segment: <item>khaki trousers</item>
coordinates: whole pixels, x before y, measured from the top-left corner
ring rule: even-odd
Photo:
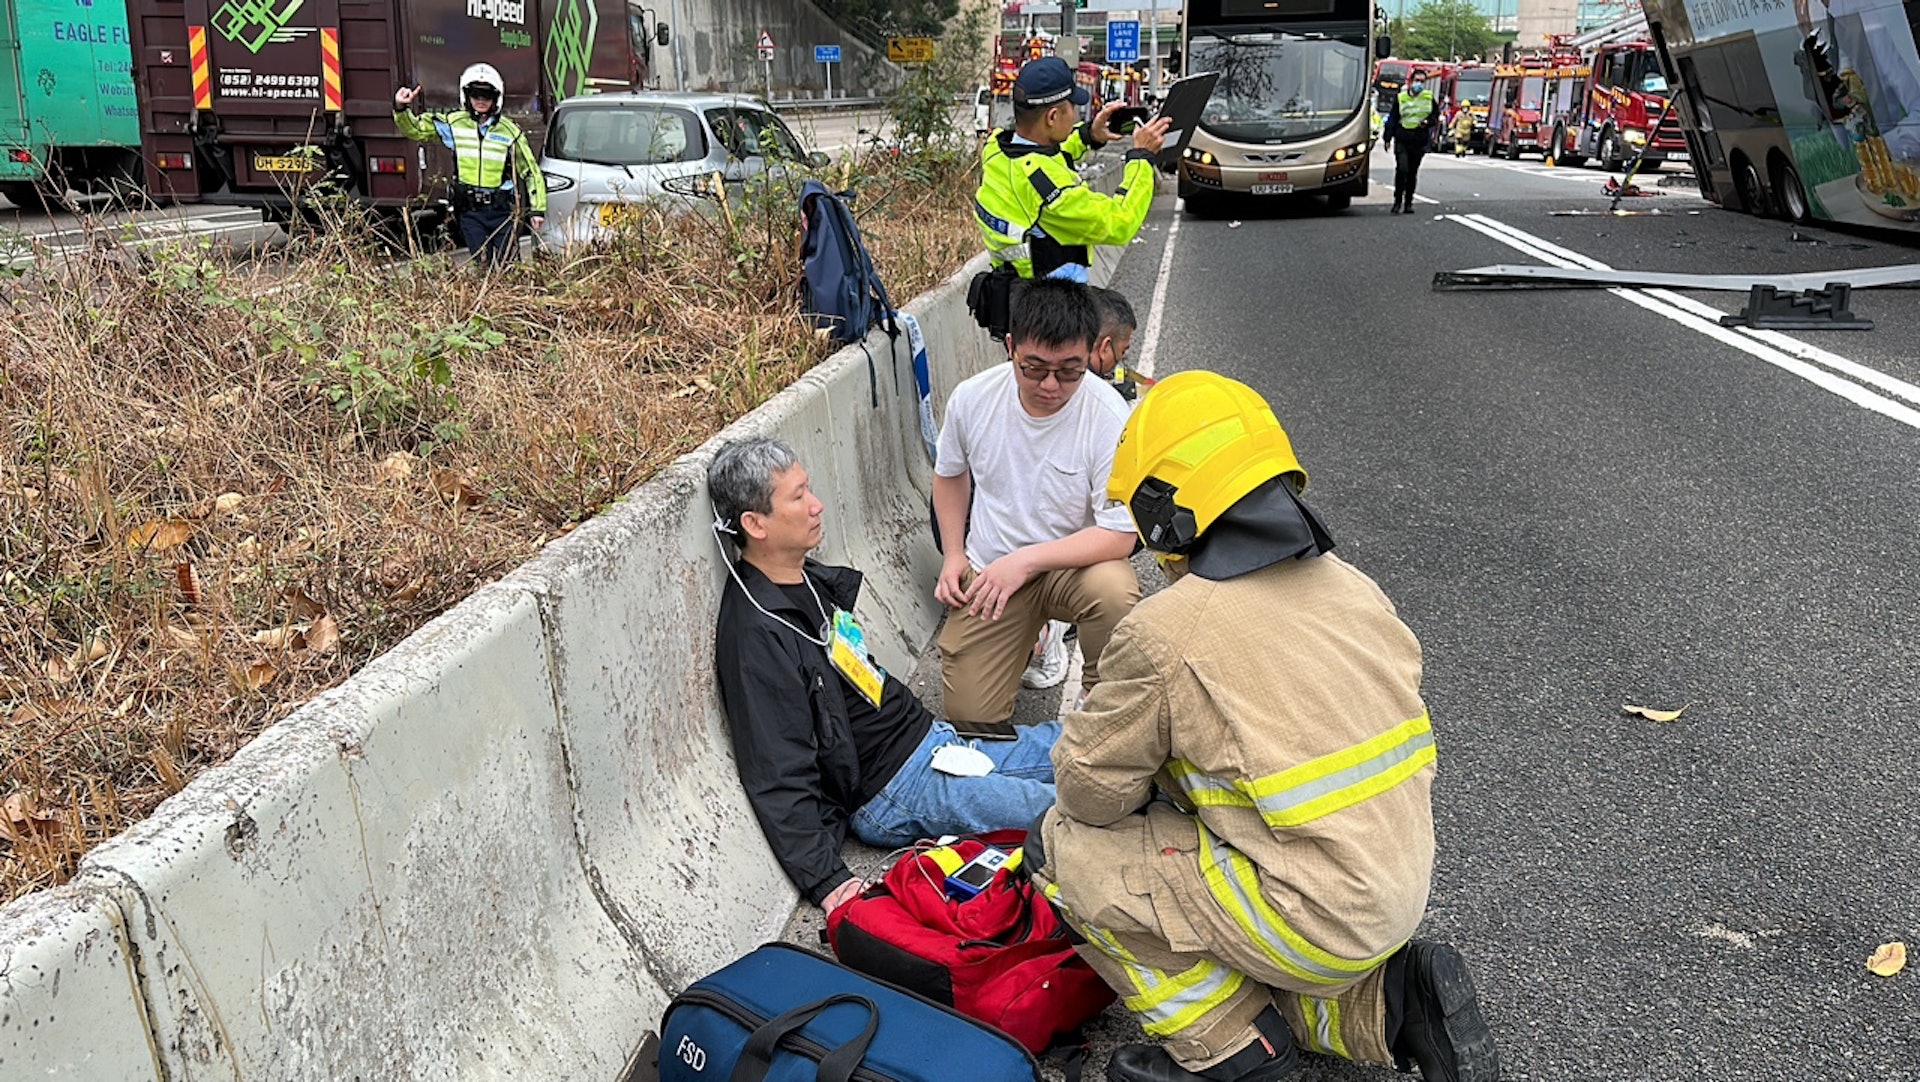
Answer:
[[[1098,682],[1098,660],[1115,627],[1141,598],[1140,584],[1130,562],[1113,559],[1089,567],[1042,572],[1013,594],[999,620],[974,618],[963,609],[949,609],[939,640],[942,662],[944,712],[948,719],[977,722],[1004,722],[1012,717],[1022,675],[1040,629],[1050,619],[1077,624],[1084,661],[1084,685],[1090,689]],[[971,584],[971,572],[962,581]]]
[[[1113,830],[1078,823],[1054,811],[1045,823],[1046,868],[1035,870],[1035,880],[1088,942],[1075,948],[1117,993],[1151,1036],[1164,1041],[1171,1056],[1190,1071],[1220,1062],[1256,1039],[1255,1018],[1271,1003],[1286,1019],[1300,1048],[1362,1063],[1393,1066],[1386,1030],[1385,961],[1346,984],[1311,984],[1281,969],[1201,890],[1177,890],[1150,871],[1178,816],[1170,808],[1155,806],[1150,814],[1160,831],[1142,830],[1133,821]]]

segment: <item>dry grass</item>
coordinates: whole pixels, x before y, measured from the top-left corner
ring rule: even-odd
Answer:
[[[108,248],[86,265],[43,266],[7,286],[0,321],[0,867],[0,902],[69,877],[86,849],[115,834],[271,723],[618,497],[816,364],[828,351],[798,314],[793,200],[780,197],[717,215],[657,219],[604,251],[569,261],[534,260],[492,277],[433,256],[390,268],[372,246],[335,239],[294,245],[282,262],[240,265],[201,248],[137,254]],[[890,162],[864,166],[856,212],[893,296],[903,300],[942,280],[977,249],[965,170]]]

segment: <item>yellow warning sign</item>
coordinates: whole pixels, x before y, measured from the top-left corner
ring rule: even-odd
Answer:
[[[896,63],[923,63],[933,60],[935,49],[934,39],[929,37],[889,37],[887,41],[887,52],[888,60]]]

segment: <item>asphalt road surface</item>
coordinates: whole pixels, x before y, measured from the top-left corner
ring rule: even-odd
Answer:
[[[1863,963],[1882,941],[1920,942],[1920,772],[1914,750],[1920,694],[1915,525],[1920,513],[1920,292],[1865,290],[1852,304],[1877,330],[1749,335],[1713,327],[1697,313],[1738,309],[1736,294],[1431,291],[1433,272],[1500,263],[1578,263],[1693,272],[1805,272],[1916,261],[1916,249],[1882,238],[1791,226],[1717,210],[1684,186],[1627,205],[1659,216],[1565,217],[1555,212],[1604,209],[1599,171],[1429,157],[1415,215],[1389,216],[1391,159],[1376,154],[1374,194],[1340,215],[1308,207],[1188,217],[1164,194],[1115,279],[1143,320],[1133,355],[1157,373],[1208,367],[1249,382],[1271,400],[1313,482],[1305,495],[1331,525],[1341,555],[1378,580],[1420,638],[1441,760],[1433,798],[1440,848],[1423,935],[1454,941],[1468,956],[1510,1080],[1920,1080],[1920,971],[1878,978]],[[1114,1042],[1140,1038],[1116,1006],[1095,1029],[1094,1078]],[[1310,1057],[1301,1082],[1388,1077]],[[1687,711],[1666,725],[1623,713],[1625,703]],[[1059,697],[1029,693],[1022,715],[1045,716]]]

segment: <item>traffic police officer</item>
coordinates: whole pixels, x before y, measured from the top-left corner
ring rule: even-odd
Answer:
[[[503,113],[504,81],[495,67],[482,63],[469,66],[459,80],[465,108],[417,115],[411,110],[420,87],[402,87],[394,94],[394,119],[402,136],[419,141],[439,140],[455,154],[457,173],[452,199],[463,242],[474,257],[492,266],[510,262],[516,251],[519,204],[524,193],[529,226],[536,231],[543,227],[547,192],[537,160],[519,126]]]
[[[1080,710],[1067,715],[1053,753],[1057,803],[1028,836],[1026,860],[1043,892],[1086,938],[1079,951],[1160,1043],[1125,1045],[1108,1062],[1108,1082],[1277,1082],[1298,1070],[1297,1046],[1359,1062],[1419,1069],[1427,1082],[1494,1082],[1498,1058],[1461,953],[1444,943],[1410,939],[1425,913],[1435,844],[1430,798],[1436,744],[1420,690],[1421,648],[1376,583],[1334,555],[1327,529],[1297,495],[1307,479],[1269,405],[1247,386],[1207,371],[1169,375],[1143,397],[1122,431],[1106,496],[1127,506],[1144,544],[1169,566],[1170,587],[1141,601],[1119,624],[1101,656],[1101,680]]]
[[[1076,84],[1071,68],[1058,57],[1043,57],[1024,64],[1013,87],[1014,128],[995,131],[982,148],[982,181],[976,194],[975,213],[992,261],[1011,266],[1021,278],[1060,277],[1088,283],[1095,244],[1125,245],[1137,234],[1150,208],[1154,189],[1152,157],[1161,147],[1170,121],[1161,118],[1135,128],[1121,183],[1114,195],[1100,194],[1083,183],[1075,168],[1087,154],[1117,137],[1107,124],[1119,101],[1105,106],[1091,122],[1079,123],[1076,108],[1088,104],[1091,93]]]
[[[1394,146],[1396,158],[1394,204],[1389,213],[1411,213],[1420,162],[1431,144],[1439,118],[1433,93],[1425,85],[1423,76],[1416,72],[1397,96],[1383,126],[1383,138]]]

